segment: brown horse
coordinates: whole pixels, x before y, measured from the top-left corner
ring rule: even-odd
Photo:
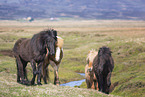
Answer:
[[[27,78],[26,69],[27,63],[30,62],[33,69],[33,77],[31,81],[32,86],[34,83],[35,85],[35,80],[36,74],[38,75],[37,84],[40,85],[41,85],[41,75],[42,65],[44,61],[46,54],[48,54],[50,56],[54,56],[55,54],[55,44],[57,40],[56,35],[57,37],[57,33],[56,31],[52,29],[49,29],[45,31],[41,31],[40,33],[34,35],[31,39],[23,38],[20,39],[16,41],[16,42],[13,49],[14,55],[16,59],[17,69],[17,82],[28,85],[29,83]],[[36,64],[37,62],[37,66],[36,68]]]
[[[94,73],[92,64],[95,57],[98,53],[98,52],[94,50],[90,50],[88,55],[87,56],[86,61],[87,59],[87,64],[85,68],[85,76],[86,80],[87,88],[90,88],[98,90],[98,83],[96,79],[95,73]]]
[[[96,77],[98,81],[98,83],[99,91],[103,92],[107,94],[109,94],[109,90],[111,83],[111,72],[112,72],[114,67],[114,63],[111,53],[112,53],[110,49],[111,48],[105,47],[103,47],[99,49],[98,54],[94,59],[93,63],[93,67]]]
[[[54,79],[54,83],[55,85],[59,85],[60,84],[59,80],[58,71],[60,63],[63,57],[63,47],[64,41],[63,43],[64,40],[60,37],[57,36],[56,49],[55,47],[56,50],[55,57],[53,56],[54,57],[49,57],[47,54],[45,60],[43,64],[43,71],[42,69],[43,73],[43,75],[42,73],[43,77],[44,83],[47,84],[47,78],[49,81],[49,73],[48,66],[50,63],[54,70],[54,75],[55,75]]]

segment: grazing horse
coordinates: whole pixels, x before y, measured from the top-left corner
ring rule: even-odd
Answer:
[[[54,83],[55,85],[59,85],[60,84],[59,80],[58,71],[60,63],[63,57],[63,46],[64,42],[63,41],[65,40],[60,37],[57,37],[56,48],[55,47],[56,51],[55,56],[52,56],[50,57],[46,55],[45,62],[44,60],[43,66],[43,70],[42,71],[44,72],[42,72],[44,83],[47,84],[47,78],[49,81],[49,74],[48,65],[51,64],[52,68],[53,66],[54,72],[54,77],[55,75],[54,79]]]
[[[99,91],[103,92],[107,94],[109,94],[109,90],[111,83],[111,72],[112,72],[114,67],[114,63],[111,53],[112,53],[110,49],[110,48],[103,46],[105,47],[100,48],[98,52],[98,54],[94,59],[93,63],[93,67],[96,77],[98,81],[98,83]]]
[[[14,55],[16,59],[17,69],[17,82],[21,83],[22,84],[28,85],[29,83],[27,78],[26,69],[27,63],[30,62],[33,70],[33,77],[31,81],[32,86],[34,83],[35,85],[35,80],[36,74],[38,74],[37,83],[39,85],[41,85],[41,73],[43,62],[45,58],[46,54],[48,54],[50,56],[54,56],[55,54],[55,44],[57,40],[57,31],[56,31],[52,29],[49,29],[45,31],[41,31],[40,33],[34,35],[31,39],[23,38],[20,39],[16,41],[16,42],[13,49]],[[36,64],[37,62],[37,66],[36,68]]]
[[[90,50],[88,56],[87,54],[86,62],[87,60],[87,64],[85,68],[85,76],[86,80],[87,88],[90,88],[98,90],[98,83],[96,79],[95,73],[94,73],[92,64],[95,57],[98,53],[98,52],[94,50]]]

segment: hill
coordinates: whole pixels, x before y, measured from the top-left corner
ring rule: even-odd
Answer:
[[[42,18],[61,17],[82,18],[93,19],[130,19],[141,20],[145,19],[145,1],[143,0],[136,0],[138,1],[132,0],[108,0],[84,0],[40,0],[1,0],[0,3],[0,19],[15,19],[22,18],[30,16],[34,18]]]
[[[101,96],[106,97],[112,96],[110,97],[114,97],[116,96],[107,95],[100,92],[94,90],[90,90],[81,88],[77,88],[65,86],[58,86],[51,84],[53,83],[46,84],[48,85],[36,86],[27,86],[19,84],[18,84],[14,78],[16,78],[16,76],[12,74],[9,74],[5,72],[1,72],[0,75],[0,90],[1,88],[0,95],[2,97],[18,97],[22,96],[21,97],[25,96],[30,97],[37,97],[35,96],[42,97],[81,97],[79,96],[84,97],[103,97]]]

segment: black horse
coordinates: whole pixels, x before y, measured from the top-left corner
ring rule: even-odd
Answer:
[[[98,54],[95,58],[93,62],[93,67],[96,77],[98,81],[98,83],[99,91],[103,92],[107,94],[109,94],[109,90],[111,83],[111,73],[113,70],[114,66],[114,62],[112,57],[111,54],[112,53],[108,47],[103,47],[99,49]]]
[[[56,31],[52,29],[49,29],[45,31],[41,31],[40,33],[34,35],[31,39],[23,38],[20,39],[16,41],[16,42],[13,49],[14,55],[16,59],[17,69],[17,82],[28,85],[29,83],[28,79],[27,78],[26,67],[28,62],[30,62],[33,70],[33,77],[31,81],[32,86],[33,85],[35,84],[35,80],[36,74],[38,74],[37,83],[39,85],[41,85],[41,75],[42,65],[45,58],[46,54],[50,54],[48,55],[53,56],[55,55],[55,44],[57,40],[57,31]],[[37,66],[36,68],[36,64],[37,62]]]

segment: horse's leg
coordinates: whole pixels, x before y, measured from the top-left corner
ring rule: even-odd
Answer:
[[[43,79],[45,84],[47,84],[47,78],[49,78],[49,77],[48,74],[49,76],[48,72],[49,74],[48,67],[49,64],[44,63],[43,66]]]
[[[93,80],[94,89],[98,91],[99,91],[98,84],[97,80]]]
[[[111,76],[111,72],[109,72],[106,79],[107,83],[106,81],[107,85],[106,83],[106,93],[109,94],[109,92],[111,84],[111,78],[110,80]]]
[[[96,84],[96,90],[100,91],[99,90],[98,83],[97,80],[95,86]]]
[[[27,84],[24,78],[23,66],[22,61],[19,56],[16,56],[17,70],[18,70],[17,73],[18,77],[17,75],[17,82],[20,82],[20,77],[21,79],[21,83],[23,84]]]
[[[91,80],[86,79],[87,88],[91,88],[90,81]]]
[[[91,84],[91,89],[95,89],[95,83],[94,80]]]
[[[58,70],[57,69],[54,73],[55,75],[54,84],[56,85],[60,85],[58,74]]]
[[[37,67],[38,69],[38,70],[37,83],[39,85],[43,85],[41,84],[41,80],[42,68],[43,62],[40,62]]]
[[[31,81],[31,84],[34,85],[35,83],[36,73],[37,75],[36,66],[36,62],[33,60],[31,60],[31,66],[33,70],[33,77]]]
[[[17,82],[20,83],[20,77],[18,64],[18,63],[16,58],[17,70]]]
[[[93,77],[91,73],[91,76],[90,76],[90,84],[91,84],[91,89],[95,89],[95,81],[94,81],[94,74],[93,74]],[[92,73],[92,72],[91,72]]]
[[[111,79],[110,81],[111,76],[111,72],[109,72],[107,76],[107,86],[110,87],[111,83]]]
[[[46,78],[49,82],[50,79],[49,74],[49,66],[46,70]]]
[[[101,74],[99,74],[97,78],[98,80],[99,91],[103,92],[103,75]]]
[[[99,91],[97,90],[99,90],[98,85],[98,81],[96,76],[94,72],[93,74],[93,78],[95,90]]]
[[[54,63],[56,62],[50,61],[50,63],[54,70],[54,75],[55,75],[54,79],[54,83],[55,85],[59,85],[60,84],[59,79],[58,72],[59,64]]]
[[[22,60],[23,66],[24,78],[27,82],[28,81],[27,74],[26,65],[27,67],[27,62],[23,61]]]

